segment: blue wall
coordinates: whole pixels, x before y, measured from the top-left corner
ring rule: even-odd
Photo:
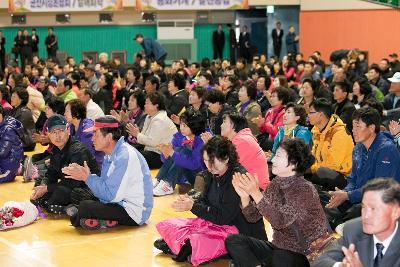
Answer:
[[[102,25],[100,26],[71,26],[55,27],[55,32],[58,38],[59,51],[66,51],[75,58],[78,63],[81,59],[81,51],[92,51],[105,52],[109,53],[113,50],[127,50],[127,61],[132,63],[134,54],[143,49],[132,38],[138,33],[142,33],[144,36],[154,38],[156,37],[156,25],[132,25],[130,26]],[[217,25],[195,25],[195,37],[198,42],[197,57],[198,61],[204,57],[208,57],[212,58],[212,33],[217,27]],[[9,54],[13,45],[13,41],[16,34],[17,28],[2,28],[3,35],[6,39],[6,50]],[[47,57],[44,42],[47,35],[47,27],[36,27],[40,39],[39,52],[39,57]],[[225,44],[224,56],[228,58],[228,48]],[[226,38],[229,38],[225,28]]]

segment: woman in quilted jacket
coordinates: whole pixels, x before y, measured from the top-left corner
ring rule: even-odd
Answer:
[[[23,152],[22,143],[21,139],[23,135],[23,127],[21,123],[17,120],[12,117],[4,117],[4,110],[0,105],[0,183],[9,182],[14,180],[17,174],[20,163],[23,157]]]

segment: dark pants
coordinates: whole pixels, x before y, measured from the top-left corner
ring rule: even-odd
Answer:
[[[213,59],[221,59],[222,61],[223,55],[223,47],[214,47],[214,50]]]
[[[313,175],[308,175],[308,179],[313,183],[317,185],[322,186],[325,190],[330,191],[334,191],[336,186],[340,189],[342,189],[347,185],[347,181],[346,177],[342,174],[328,168],[324,167],[320,167]]]
[[[166,60],[168,53],[166,53],[157,60],[160,61],[164,62]]]
[[[347,221],[361,216],[361,204],[354,204],[352,205],[349,201],[345,201],[344,203],[340,205],[336,208],[328,209],[329,208],[324,208],[325,213],[328,221],[332,229],[335,229],[338,225],[343,223]]]
[[[280,58],[281,50],[281,48],[282,44],[275,44],[273,45],[274,51],[274,55],[278,57],[279,58]]]
[[[235,65],[236,61],[236,45],[231,45],[230,48],[230,61],[231,65]]]
[[[201,169],[194,171],[180,167],[173,161],[171,157],[169,157],[169,158],[165,160],[158,173],[156,177],[157,180],[163,180],[167,182],[171,185],[172,188],[176,188],[175,187],[181,177],[185,177],[188,182],[193,185],[194,185],[196,177],[196,175]]]
[[[52,58],[54,60],[56,59],[57,51],[57,49],[51,48],[47,48],[48,58]]]
[[[90,190],[89,188],[85,187],[81,187],[71,188],[63,184],[59,183],[53,192],[49,192],[44,195],[40,198],[31,202],[37,205],[41,206],[46,209],[50,205],[68,206],[69,204],[73,204],[78,205],[81,201],[90,199],[94,200],[97,199]]]
[[[90,200],[86,200],[81,202],[80,203],[78,209],[78,213],[70,218],[72,225],[76,227],[80,225],[80,219],[97,219],[118,221],[118,224],[122,225],[135,226],[139,225],[132,219],[121,205],[113,203],[104,204],[98,201]]]
[[[279,249],[270,242],[256,239],[245,235],[230,235],[225,241],[225,245],[236,266],[241,267],[253,267],[259,265],[271,267],[310,267],[309,263],[305,255],[304,255],[287,250]]]
[[[23,51],[22,51],[20,55],[21,57],[21,72],[24,73],[24,71],[25,65],[30,64],[32,62],[32,58],[33,56],[32,52],[28,51],[29,52]]]
[[[160,154],[156,153],[157,152],[150,151],[140,150],[140,152],[144,157],[150,169],[157,169],[161,168],[162,164],[163,164],[160,157]]]
[[[0,52],[0,72],[3,72],[3,74],[6,66],[5,63],[5,54],[4,52]]]

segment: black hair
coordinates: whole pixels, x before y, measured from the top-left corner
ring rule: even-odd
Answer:
[[[356,81],[359,85],[360,89],[360,93],[363,95],[370,95],[372,93],[372,89],[371,85],[368,80],[367,78],[363,77],[359,77],[355,79],[354,84]]]
[[[91,99],[93,97],[93,93],[87,88],[82,89],[80,90],[82,91],[84,95],[88,95]]]
[[[187,58],[181,58],[182,62],[183,60],[184,67],[187,67],[188,66],[188,62]]]
[[[0,85],[0,92],[2,96],[2,99],[5,99],[8,103],[10,99],[8,98],[10,98],[8,90],[6,86],[4,85]]]
[[[368,70],[373,70],[379,74],[380,76],[382,72],[381,69],[380,69],[378,64],[372,64],[369,68]]]
[[[233,125],[233,128],[236,133],[237,133],[242,130],[249,127],[248,124],[247,119],[241,114],[237,112],[228,112],[223,115],[223,119],[228,118],[230,119]]]
[[[240,83],[238,77],[235,75],[231,75],[227,76],[227,78],[231,84],[231,88],[236,88],[240,86]]]
[[[13,93],[16,93],[21,100],[21,106],[26,106],[29,100],[29,95],[27,89],[26,89],[22,87],[15,87],[13,91]]]
[[[202,59],[201,64],[200,63],[201,68],[205,69],[209,69],[211,65],[210,60],[208,57],[206,57]]]
[[[392,178],[375,178],[371,180],[370,180],[363,186],[362,191],[362,198],[366,192],[373,191],[377,191],[382,192],[381,197],[382,201],[387,204],[393,203],[400,204],[400,185],[397,181]]]
[[[232,167],[233,166],[235,166],[238,162],[238,157],[235,146],[226,138],[221,136],[215,136],[212,138],[202,147],[201,151],[202,157],[204,154],[204,152],[206,152],[208,156],[210,164],[213,165],[216,159],[223,161],[228,159],[228,165]]]
[[[71,80],[69,79],[64,79],[63,84],[65,87],[68,87],[68,90],[72,88],[73,85]]]
[[[337,86],[344,92],[348,93],[352,92],[352,89],[349,83],[345,81],[341,81],[343,82],[335,82],[334,84],[335,88]]]
[[[285,105],[289,102],[290,97],[289,90],[287,88],[280,86],[276,88],[271,92],[271,94],[276,93],[279,100],[282,101],[282,105],[284,106]]]
[[[10,75],[14,81],[15,82],[15,86],[13,87],[24,87],[23,82],[24,75],[21,73],[14,73]]]
[[[86,118],[86,107],[82,101],[78,99],[74,99],[69,101],[65,104],[70,106],[71,114],[72,118],[75,118],[81,120]]]
[[[225,103],[225,96],[223,92],[219,90],[214,89],[209,91],[205,94],[205,99],[207,102],[214,103],[212,104],[219,102],[217,103],[221,104],[221,105]]]
[[[185,123],[190,129],[192,133],[196,136],[197,136],[204,132],[206,127],[206,118],[204,117],[200,111],[196,111],[192,109],[185,111],[180,117],[181,122]]]
[[[214,84],[214,82],[213,78],[211,74],[205,71],[202,71],[199,76],[199,77],[203,76],[208,82],[209,80],[209,84],[212,85]]]
[[[165,100],[163,94],[157,91],[151,93],[145,98],[148,98],[153,105],[158,105],[158,110],[165,110]]]
[[[242,85],[246,88],[247,96],[248,96],[250,100],[255,100],[257,96],[257,89],[255,83],[252,81],[247,81]]]
[[[165,72],[161,70],[159,70],[154,73],[154,74],[158,76],[160,80],[160,83],[165,83],[167,79],[167,76]]]
[[[262,76],[264,75],[260,76],[259,75],[258,79],[263,78],[264,78],[264,85],[267,91],[271,85],[271,80],[269,76],[268,75]]]
[[[331,103],[327,100],[323,98],[319,98],[315,99],[311,102],[310,107],[314,107],[314,108],[316,112],[322,112],[328,119],[332,116],[333,112]]]
[[[376,109],[371,107],[363,107],[353,112],[352,120],[360,121],[364,122],[367,126],[374,125],[375,127],[375,133],[379,133],[380,131],[381,117]]]
[[[299,119],[297,120],[297,124],[302,126],[306,126],[307,117],[307,113],[303,105],[296,104],[292,102],[291,102],[286,105],[285,110],[288,110],[289,108],[293,108],[293,110],[296,116],[299,116]]]
[[[306,83],[310,84],[311,87],[314,93],[314,95],[317,87],[317,84],[313,79],[309,78],[305,78],[302,82],[302,84]]]
[[[109,91],[112,91],[112,89],[114,81],[112,74],[108,73],[103,73],[105,74],[101,74],[104,76],[106,84],[104,88],[105,89]]]
[[[136,81],[138,81],[140,78],[141,74],[138,68],[134,67],[130,67],[132,68],[128,68],[127,71],[127,73],[130,69],[131,70],[134,76]]]
[[[309,146],[305,143],[303,139],[297,138],[291,138],[281,142],[278,147],[286,151],[288,158],[288,165],[292,164],[295,166],[294,171],[298,174],[304,174],[304,172],[312,166],[315,161],[315,157],[312,154]]]
[[[204,100],[204,95],[205,95],[207,91],[204,87],[200,86],[197,86],[193,88],[192,91],[193,91],[197,94],[198,98]]]
[[[47,105],[54,113],[61,115],[64,115],[65,110],[65,106],[64,101],[60,98],[56,97],[52,97],[48,100]]]
[[[186,83],[184,76],[180,75],[182,74],[176,73],[171,77],[170,82],[171,80],[178,89],[179,90],[185,89]]]
[[[80,87],[80,81],[81,77],[79,73],[77,72],[71,72],[71,78],[76,81],[75,84],[79,89]]]
[[[136,99],[137,103],[141,110],[144,110],[144,107],[146,98],[146,94],[141,90],[134,90],[133,92],[129,93],[128,98],[125,99],[125,103],[127,107],[128,105],[128,103],[131,96],[132,96]]]
[[[160,89],[159,88],[160,82],[158,78],[153,75],[151,75],[147,77],[146,80],[147,81],[149,81],[152,85],[156,85],[156,90]]]
[[[2,105],[0,105],[0,115],[4,116],[3,117],[3,121],[5,116],[4,107],[3,109]]]
[[[364,102],[362,107],[367,107],[365,106],[371,107],[377,110],[380,116],[381,116],[382,118],[383,114],[384,107],[382,103],[378,101],[374,98],[370,98]]]
[[[112,139],[117,142],[120,138],[126,134],[125,131],[124,127],[121,125],[120,124],[118,128],[101,128],[99,129],[103,136],[105,136],[110,133],[112,134]],[[97,119],[96,120],[97,122]]]

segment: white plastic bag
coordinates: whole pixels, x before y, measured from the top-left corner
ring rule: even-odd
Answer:
[[[21,216],[15,219],[13,224],[8,226],[3,224],[0,224],[0,230],[6,230],[8,229],[20,227],[30,224],[36,220],[38,216],[38,210],[35,205],[28,201],[26,202],[21,202],[9,201],[5,203],[1,209],[8,207],[13,208],[17,208],[22,211],[24,212]]]

